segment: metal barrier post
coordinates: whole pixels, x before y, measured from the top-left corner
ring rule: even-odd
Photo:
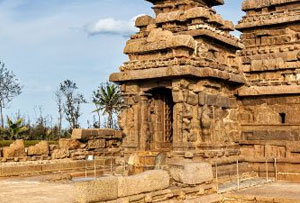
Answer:
[[[278,175],[277,164],[277,160],[278,159],[274,158],[274,162],[275,174],[275,179],[277,182],[278,179]]]
[[[218,166],[216,161],[215,165],[216,171],[216,178],[217,190],[217,194],[219,192],[219,188],[218,179]]]
[[[96,172],[97,168],[96,164],[96,160],[94,158],[94,177],[96,180],[97,173]]]
[[[111,173],[113,176],[113,166],[112,153],[110,158],[111,160]]]
[[[266,158],[266,180],[269,181],[268,167],[268,160]]]
[[[87,159],[85,162],[85,178],[89,177],[88,176],[87,171]]]
[[[239,191],[240,189],[240,181],[239,178],[240,180],[239,175],[239,160],[237,160],[237,186]]]

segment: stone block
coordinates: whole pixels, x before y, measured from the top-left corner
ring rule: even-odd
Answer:
[[[135,24],[136,27],[145,27],[152,23],[154,23],[154,19],[151,17],[147,15],[143,15],[145,16],[141,16],[136,19]]]
[[[195,185],[207,182],[211,182],[213,179],[213,172],[211,164],[203,162],[201,163],[194,163],[190,162],[192,163],[182,163],[170,164],[170,166],[169,171],[171,176],[175,181],[186,184],[191,185]]]
[[[106,144],[106,143],[105,139],[95,139],[93,140],[89,140],[88,143],[88,149],[92,149],[105,148]]]
[[[206,94],[202,92],[200,92],[199,95],[199,105],[203,105],[202,106],[206,104],[207,102],[207,94]]]
[[[270,158],[285,158],[286,156],[286,151],[285,147],[279,146],[265,145],[265,157]]]
[[[215,106],[217,103],[217,95],[207,95],[207,104],[211,106]]]
[[[24,141],[22,140],[16,140],[16,141],[12,143],[9,147],[4,147],[3,150],[3,156],[4,158],[19,157],[25,157],[25,152]]]
[[[63,138],[59,140],[59,148],[62,149],[69,150],[73,150],[81,148],[81,146],[82,142],[81,144],[78,140],[72,139],[67,139]]]
[[[75,186],[76,202],[80,203],[99,202],[117,199],[118,197],[118,178],[116,177],[110,176],[112,177],[108,177],[100,178],[94,181],[83,182],[75,183]]]
[[[183,91],[174,91],[172,92],[173,100],[175,103],[180,103],[185,101],[185,99]]]
[[[133,195],[165,189],[169,187],[169,176],[167,171],[161,170],[154,170],[150,171],[147,171],[143,173],[137,175],[125,177],[118,177],[118,197],[124,197]]]
[[[30,146],[28,149],[27,155],[28,154],[30,156],[38,155],[36,156],[44,155],[48,156],[49,154],[49,143],[46,141],[42,141],[40,142],[34,146]]]
[[[69,150],[65,149],[56,149],[52,152],[52,156],[51,154],[52,159],[62,159],[67,158],[71,155],[70,154]]]
[[[219,107],[225,108],[229,108],[230,104],[229,103],[229,98],[221,96],[219,98],[218,96],[218,101],[217,102]]]
[[[194,106],[198,105],[198,94],[193,93],[195,92],[189,91],[187,101],[187,103]]]
[[[123,132],[112,129],[74,129],[72,133],[72,139],[79,140],[88,140],[95,139],[108,138],[121,139],[123,134],[121,133]]]

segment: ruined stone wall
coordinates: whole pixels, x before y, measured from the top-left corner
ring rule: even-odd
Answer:
[[[60,172],[67,171],[75,171],[94,170],[95,166],[100,171],[111,170],[121,164],[119,157],[121,156],[121,150],[120,146],[122,141],[123,136],[122,132],[117,131],[110,129],[91,129],[87,130],[79,129],[73,130],[72,139],[60,139],[58,145],[49,145],[47,141],[42,141],[34,146],[26,147],[25,148],[23,140],[17,140],[8,147],[0,148],[0,161],[1,165],[0,176],[13,176],[34,174],[35,175],[39,174]],[[87,161],[89,156],[93,157]]]

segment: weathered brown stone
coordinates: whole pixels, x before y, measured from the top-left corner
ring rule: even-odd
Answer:
[[[154,170],[150,171],[147,171],[143,173],[133,176],[123,177],[119,177],[118,180],[118,197],[124,197],[142,193],[156,191],[165,189],[169,187],[169,177],[168,172],[161,170]]]
[[[70,153],[68,149],[55,149],[52,153],[52,159],[61,159],[68,158],[70,155]]]
[[[24,157],[26,156],[25,153],[24,141],[22,140],[16,140],[16,141],[12,143],[9,147],[4,147],[3,150],[3,156],[4,158],[17,157]]]
[[[123,132],[112,129],[74,129],[72,133],[72,139],[79,140],[84,140],[101,139],[108,138],[121,139],[122,137],[122,133]]]
[[[60,149],[71,150],[82,148],[81,147],[82,142],[81,144],[78,140],[72,139],[67,139],[63,138],[59,140],[59,147]]]
[[[105,148],[106,144],[106,143],[105,139],[95,139],[93,140],[89,140],[88,143],[88,149],[92,149]]]
[[[80,203],[94,202],[105,201],[116,199],[118,198],[118,178],[116,177],[105,177],[94,181],[83,182],[77,183],[75,184],[76,196],[76,201]]]
[[[39,156],[44,155],[48,156],[49,154],[49,143],[46,141],[42,141],[40,142],[34,146],[30,146],[28,149],[27,155],[28,154],[29,156],[33,156],[35,155]]]
[[[186,184],[193,185],[200,184],[206,182],[211,182],[213,179],[212,167],[210,164],[206,163],[176,163],[178,164],[174,164],[170,165],[170,167],[169,171],[171,176],[175,181],[180,182]]]
[[[147,15],[143,16],[141,16],[136,19],[135,24],[136,27],[145,27],[152,23],[154,23],[154,19],[151,17]]]

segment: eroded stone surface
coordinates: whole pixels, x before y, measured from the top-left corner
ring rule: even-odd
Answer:
[[[80,203],[83,203],[104,201],[116,199],[118,198],[118,178],[116,177],[105,177],[95,181],[90,181],[86,182],[76,183],[75,187],[76,193],[76,201]]]
[[[175,164],[171,164],[169,167],[169,171],[171,176],[175,181],[186,184],[193,185],[200,184],[206,182],[211,182],[213,179],[213,174],[212,167],[210,164],[206,163],[179,163]]]
[[[46,141],[42,141],[40,142],[34,146],[30,146],[28,149],[27,155],[31,156],[36,155],[43,155],[48,156],[49,154],[49,143]]]
[[[170,183],[169,182],[169,176],[167,172],[162,170],[152,170],[133,176],[123,177],[119,177],[118,180],[118,197],[124,197],[133,195],[143,193],[161,190],[168,188]]]
[[[25,152],[24,141],[22,140],[16,140],[16,141],[12,143],[9,147],[4,147],[3,150],[3,157],[5,158],[16,157],[20,158],[25,157]]]

